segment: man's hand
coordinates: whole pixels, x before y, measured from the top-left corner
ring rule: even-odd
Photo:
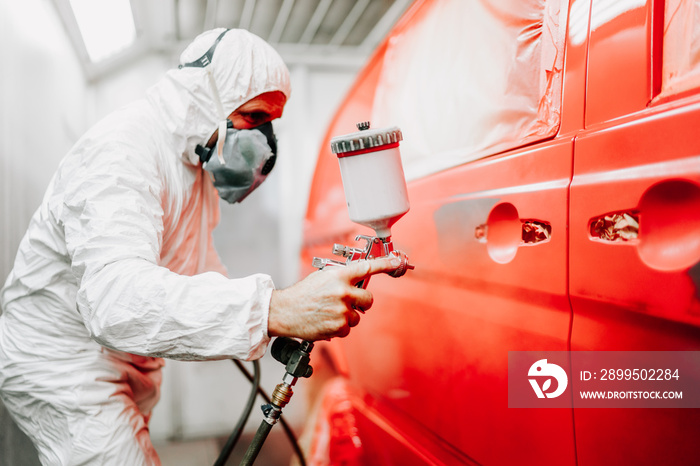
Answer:
[[[268,335],[273,336],[289,336],[311,341],[347,336],[351,328],[359,324],[360,318],[358,311],[363,312],[371,307],[373,300],[372,294],[368,291],[354,286],[359,282],[374,274],[394,271],[400,264],[399,258],[383,258],[374,260],[367,260],[352,262],[345,267],[331,266],[311,274],[299,282],[283,290],[274,290],[271,298],[268,322]]]

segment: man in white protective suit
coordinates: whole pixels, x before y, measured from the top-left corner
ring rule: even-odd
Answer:
[[[43,465],[85,464],[122,465],[160,464],[148,433],[148,419],[158,398],[163,359],[202,360],[233,358],[248,360],[261,358],[273,336],[289,336],[311,340],[344,336],[360,321],[357,312],[371,307],[372,294],[353,285],[369,275],[395,270],[398,260],[363,261],[314,273],[289,288],[276,291],[270,277],[262,274],[229,280],[213,248],[211,232],[219,220],[219,196],[230,202],[240,202],[264,180],[276,158],[276,144],[269,121],[280,117],[290,93],[289,72],[278,54],[261,39],[245,31],[219,29],[203,33],[181,54],[181,67],[169,71],[143,98],[109,115],[89,130],[63,159],[19,247],[17,258],[0,296],[0,395],[10,414],[35,444]]]

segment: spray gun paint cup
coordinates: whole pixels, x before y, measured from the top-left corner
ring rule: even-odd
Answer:
[[[331,140],[331,149],[338,157],[343,185],[350,218],[354,222],[374,229],[378,238],[390,238],[392,225],[410,209],[398,142],[402,140],[401,130],[396,127],[377,129],[369,129],[369,122],[358,124],[359,132],[335,137]]]

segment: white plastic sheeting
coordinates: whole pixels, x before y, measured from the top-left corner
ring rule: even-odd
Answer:
[[[386,52],[374,102],[372,121],[374,127],[396,125],[401,128],[405,138],[401,147],[407,179],[412,179],[555,134],[560,120],[561,88],[566,10],[567,2],[559,0],[482,0],[474,1],[452,0],[434,0],[433,4],[417,13],[418,17],[404,25],[391,39]]]

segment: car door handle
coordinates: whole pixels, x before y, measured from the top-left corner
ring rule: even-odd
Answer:
[[[589,220],[589,240],[610,245],[624,245],[636,247],[641,260],[650,268],[665,271],[681,270],[692,266],[700,261],[700,185],[688,180],[674,179],[660,182],[648,188],[643,194],[637,207],[630,209],[604,213]]]
[[[513,260],[519,247],[543,244],[550,241],[552,233],[552,227],[550,223],[544,220],[528,219],[521,219],[515,206],[509,203],[500,203],[491,210],[486,222],[475,227],[475,238],[480,242],[486,243],[489,256],[496,262],[504,264]]]

